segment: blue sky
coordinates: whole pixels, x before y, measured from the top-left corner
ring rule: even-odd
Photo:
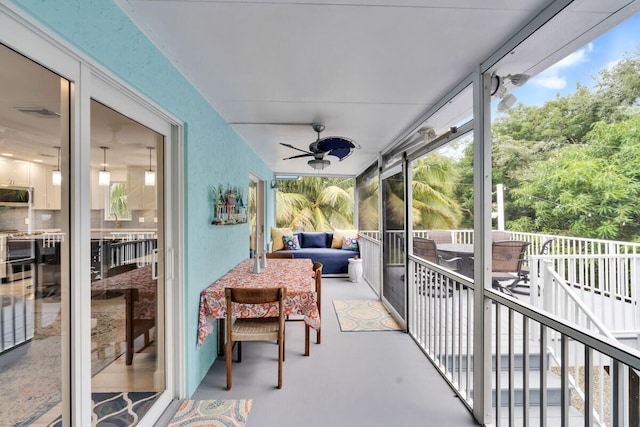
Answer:
[[[640,13],[631,18],[581,48],[541,73],[532,78],[526,85],[512,90],[518,101],[528,105],[542,105],[545,101],[555,98],[556,94],[564,95],[574,92],[577,81],[586,86],[591,87],[594,82],[593,77],[602,69],[612,66],[622,58],[624,54],[640,51]]]

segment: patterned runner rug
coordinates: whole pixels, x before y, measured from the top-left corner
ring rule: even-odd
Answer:
[[[333,302],[342,332],[361,331],[378,331],[401,330],[400,327],[380,301],[376,300],[337,300]]]
[[[246,400],[184,400],[169,424],[168,427],[242,427],[246,424],[253,400],[248,399]]]

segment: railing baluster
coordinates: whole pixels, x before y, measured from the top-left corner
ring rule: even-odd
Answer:
[[[568,340],[565,334],[561,334],[560,338],[561,344],[560,356],[561,360],[561,426],[568,426],[568,410],[570,406],[571,398],[570,400],[569,379],[569,367]]]
[[[515,417],[515,371],[514,373],[515,357],[514,332],[514,311],[509,307],[508,316],[508,340],[509,362],[508,380],[509,384],[509,408],[508,412],[509,418],[509,426],[513,426]]]
[[[530,319],[524,315],[522,315],[523,321],[523,385],[523,400],[522,404],[523,412],[523,427],[528,427],[530,424],[529,416],[530,392],[529,377],[530,373],[529,346],[529,325]],[[539,357],[543,357],[541,353]]]
[[[589,347],[585,345],[584,360],[584,392],[585,396],[584,400],[585,418],[585,427],[590,427],[594,425],[593,406],[593,367],[592,358],[593,350]],[[600,382],[602,385],[603,381],[602,372],[599,372],[600,376]]]

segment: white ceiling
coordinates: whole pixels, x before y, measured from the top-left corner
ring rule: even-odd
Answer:
[[[317,138],[310,125],[314,121],[327,126],[322,136],[343,136],[354,140],[363,147],[341,163],[331,155],[332,165],[322,173],[355,175],[365,168],[400,135],[437,102],[549,4],[548,0],[352,0],[347,5],[331,0],[222,0],[119,0],[119,4],[139,26],[196,87],[210,103],[276,173],[313,173],[305,158],[285,161],[281,159],[300,153],[277,143],[289,143],[304,150]],[[505,73],[509,63],[520,72],[535,69],[557,50],[602,21],[629,1],[590,1],[576,1],[554,32],[562,32],[560,40],[532,44],[520,54],[504,62]],[[469,113],[469,109],[442,115],[449,122],[427,123],[438,130],[444,130]]]
[[[275,173],[314,174],[304,158],[282,161],[300,152],[279,145],[280,141],[304,149],[317,138],[310,123],[321,123],[327,127],[322,136],[342,136],[352,139],[362,147],[343,161],[327,155],[332,164],[322,175],[354,175],[362,171],[393,143],[422,125],[433,127],[439,134],[471,114],[471,90],[466,90],[422,124],[425,113],[549,4],[550,0],[351,0],[347,5],[328,0],[219,0],[115,0]],[[638,11],[640,0],[577,0],[493,67],[501,75],[520,73],[536,74]],[[29,60],[5,60],[0,68],[0,148],[15,147],[25,150],[24,159],[33,154],[44,154],[46,163],[55,163],[55,147],[61,144],[49,135],[60,135],[55,119],[35,119],[14,110],[16,105],[41,105],[56,111],[60,101],[58,92],[47,93],[43,88],[57,88],[50,71],[35,69]],[[107,109],[95,108],[92,115],[92,145],[114,145],[108,156],[117,157],[117,139],[136,154],[119,160],[145,165],[151,141],[140,143],[140,135],[132,135],[137,124]],[[95,152],[94,165],[102,162],[100,149]],[[136,140],[136,147],[126,142]]]

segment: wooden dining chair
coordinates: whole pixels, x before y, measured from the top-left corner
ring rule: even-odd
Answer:
[[[317,296],[317,301],[318,311],[321,319],[322,318],[321,311],[321,304],[322,272],[323,264],[319,262],[313,262],[314,277],[315,283],[315,289]],[[310,332],[310,326],[305,324],[305,356],[309,356],[310,352],[310,344],[309,346],[310,338],[309,339]],[[316,343],[319,344],[321,343],[321,329],[316,330]]]
[[[271,259],[275,258],[286,259],[293,259],[295,254],[291,253],[269,252],[268,252],[267,254],[266,252],[266,257]]]
[[[242,341],[276,341],[278,345],[278,388],[282,389],[282,372],[284,356],[284,302],[286,295],[286,287],[278,288],[225,288],[226,308],[226,367],[227,391],[232,388],[232,355],[233,343],[237,341],[238,353],[238,362],[241,362],[242,353],[241,349]],[[232,307],[234,303],[257,305],[261,304],[278,303],[278,317],[256,318],[239,318],[233,321],[233,311]]]

